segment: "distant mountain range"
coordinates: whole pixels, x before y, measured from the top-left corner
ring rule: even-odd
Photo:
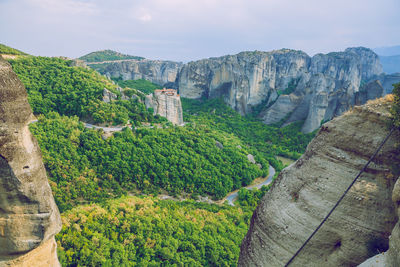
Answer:
[[[400,45],[396,45],[398,46],[394,46],[380,47],[372,49],[374,52],[381,56],[391,56],[400,55]]]
[[[377,53],[378,54],[385,73],[389,74],[396,73],[400,72],[400,44],[399,46],[381,47],[373,49],[375,53]]]

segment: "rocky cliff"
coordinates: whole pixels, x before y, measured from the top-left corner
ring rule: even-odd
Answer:
[[[144,60],[123,60],[112,62],[103,63],[104,65],[99,72],[109,77],[116,77],[114,78],[122,77],[123,80],[130,80],[145,79],[152,82],[160,85],[171,84],[175,83],[178,71],[181,69],[182,63],[170,61],[152,60],[142,59]]]
[[[389,102],[389,96],[384,100],[380,99],[363,106],[356,107],[322,126],[318,134],[309,145],[304,155],[292,165],[283,170],[269,192],[263,197],[253,215],[248,233],[242,242],[239,262],[239,266],[284,266],[290,258],[320,223],[367,161],[388,133],[387,125]],[[294,261],[292,266],[356,266],[375,254],[387,250],[389,237],[397,220],[395,210],[399,205],[396,197],[392,203],[392,194],[395,183],[398,178],[398,167],[400,163],[400,156],[395,144],[400,140],[400,132],[395,132],[328,220]],[[397,225],[391,237],[389,255],[393,246],[394,266],[400,266],[399,257],[399,229]]]
[[[180,97],[177,93],[177,91],[173,89],[164,89],[162,90],[157,90],[152,94],[146,96],[145,101],[146,108],[153,108],[154,112],[154,115],[158,114],[159,115],[166,118],[171,122],[176,125],[183,125],[183,115],[181,102]]]
[[[264,108],[260,115],[263,121],[268,124],[283,121],[287,123],[299,120],[306,120],[302,132],[310,132],[318,128],[321,123],[343,113],[356,103],[365,103],[365,96],[382,96],[383,88],[374,87],[364,90],[375,90],[357,99],[357,92],[361,91],[382,72],[382,67],[376,54],[367,48],[357,47],[359,48],[349,48],[344,51],[326,54],[318,54],[311,57],[301,51],[285,49],[268,52],[243,52],[239,54],[201,60],[184,65],[177,78],[177,84],[182,97],[193,98],[208,97],[206,98],[221,97],[233,108],[242,114],[250,113],[254,106],[263,104]]]
[[[12,70],[10,65],[0,58],[0,185],[0,266],[59,266],[56,251],[56,244],[53,236],[60,231],[61,227],[60,215],[54,200],[46,175],[40,150],[36,141],[28,129],[28,124],[32,119],[33,115],[27,99],[27,94],[25,88]]]

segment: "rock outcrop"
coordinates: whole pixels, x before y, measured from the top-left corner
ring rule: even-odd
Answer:
[[[310,132],[318,128],[322,121],[329,120],[347,110],[356,103],[365,103],[364,99],[357,99],[356,93],[362,90],[363,86],[382,73],[382,67],[376,54],[367,48],[357,47],[359,48],[349,48],[344,51],[326,54],[318,54],[312,57],[301,51],[285,49],[268,52],[243,52],[239,54],[201,60],[184,65],[177,78],[177,84],[182,97],[193,98],[208,97],[206,98],[223,97],[226,103],[242,114],[250,113],[253,107],[262,104],[264,108],[260,115],[263,121],[268,124],[275,123],[282,121],[288,123],[298,120],[306,120],[302,132]]]
[[[364,106],[358,106],[342,115],[323,125],[315,138],[309,145],[304,155],[293,164],[283,170],[270,190],[261,200],[253,215],[248,233],[242,242],[239,262],[239,266],[284,266],[305,241],[334,205],[388,133],[387,122],[389,116],[388,98],[375,100]],[[393,260],[398,264],[392,266],[399,266],[399,235],[398,226],[391,232],[397,221],[395,210],[398,206],[397,198],[392,202],[392,190],[396,196],[398,190],[393,190],[398,175],[395,170],[400,164],[400,156],[395,145],[400,137],[398,130],[388,141],[327,221],[293,262],[292,266],[356,266],[368,258],[387,249],[389,236],[392,233],[389,252],[394,248]]]
[[[108,103],[110,103],[112,101],[117,100],[118,97],[117,94],[116,94],[105,88],[103,90],[103,102]]]
[[[128,95],[125,90],[120,87],[117,87],[116,90],[118,91],[120,98],[120,100],[124,100],[137,99],[140,101],[140,97],[136,94],[135,93],[142,94],[144,95],[144,94],[136,90],[135,91],[135,92]],[[109,103],[112,101],[118,100],[118,95],[105,88],[103,90],[103,102],[108,103]],[[134,89],[130,89],[133,90],[135,90]]]
[[[163,89],[161,90],[155,90],[153,94],[147,95],[145,99],[145,104],[147,108],[152,108],[155,116],[157,114],[166,118],[171,122],[176,125],[183,125],[183,115],[181,102],[180,97],[176,90],[172,89]]]
[[[115,77],[115,78],[122,77],[123,80],[131,80],[144,79],[160,85],[171,84],[175,83],[176,77],[183,63],[170,61],[152,60],[142,59],[144,60],[123,60],[112,62],[103,63],[104,67],[98,70],[100,73],[105,75],[110,78]]]
[[[53,236],[61,230],[61,221],[59,212],[54,200],[47,178],[40,150],[36,140],[30,133],[28,126],[33,117],[27,98],[26,90],[8,63],[0,58],[0,185],[0,266],[59,266],[56,251],[56,244]]]

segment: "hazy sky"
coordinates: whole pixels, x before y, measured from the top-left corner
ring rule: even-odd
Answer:
[[[266,51],[282,48],[300,49],[312,55],[318,52],[340,51],[349,46],[381,47],[400,44],[400,0],[170,0],[0,0],[0,42],[35,55],[77,57],[96,50],[109,49],[153,59],[166,59],[184,61],[236,53],[245,50],[261,50]]]

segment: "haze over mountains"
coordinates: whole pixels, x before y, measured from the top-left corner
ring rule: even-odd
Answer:
[[[398,46],[393,46],[374,48],[373,50],[379,55],[383,68],[384,72],[388,74],[396,73],[400,73],[400,45]]]

